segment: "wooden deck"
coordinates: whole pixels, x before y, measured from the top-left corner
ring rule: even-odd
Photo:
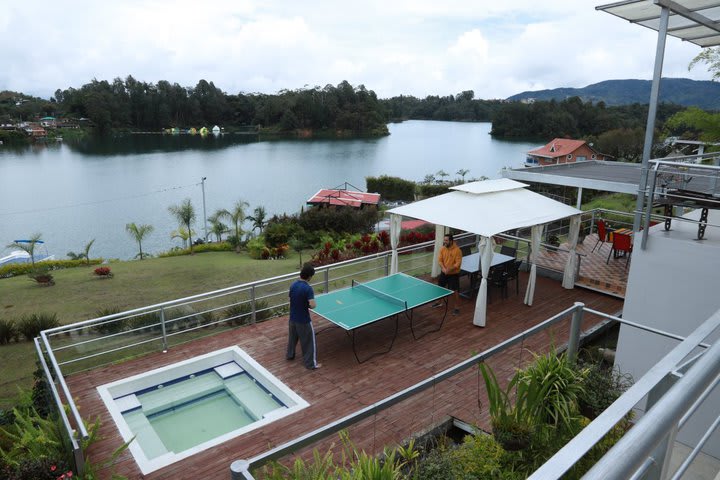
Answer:
[[[68,379],[69,387],[85,419],[101,418],[101,440],[90,449],[90,458],[107,459],[123,441],[96,391],[96,386],[229,346],[238,345],[310,404],[309,408],[145,476],[141,474],[129,451],[124,452],[113,467],[114,471],[132,479],[229,478],[229,466],[232,461],[256,455],[391,395],[494,345],[546,319],[578,302],[583,302],[590,308],[612,314],[618,314],[622,308],[622,299],[583,289],[564,290],[559,282],[539,277],[533,307],[522,304],[528,274],[522,272],[519,296],[510,288],[511,298],[502,300],[498,291],[492,290],[485,329],[472,325],[474,300],[461,300],[459,316],[448,315],[442,330],[414,341],[407,321],[401,318],[399,332],[392,351],[359,365],[353,356],[349,337],[339,329],[330,329],[318,334],[318,359],[324,367],[313,372],[302,367],[300,355],[293,361],[285,361],[284,356],[287,334],[287,319],[281,317],[175,347],[166,353],[156,353],[138,359],[73,376]],[[469,370],[350,428],[350,438],[359,447],[369,452],[380,452],[385,445],[394,445],[453,416],[467,422],[488,429],[486,399],[478,369]],[[506,378],[532,357],[528,351],[543,352],[551,345],[566,343],[568,326],[565,322],[488,361],[500,378]],[[358,334],[359,347],[380,347],[391,338],[394,322],[385,321]],[[416,325],[436,321],[443,310],[424,307],[415,312]],[[315,446],[323,453],[338,440],[336,435]],[[583,324],[584,330],[599,320],[587,314]],[[316,320],[316,328],[321,329],[327,322]],[[102,476],[109,478],[109,469]]]
[[[597,234],[591,234],[586,237],[583,243],[577,245],[577,252],[583,255],[581,259],[579,275],[576,284],[581,286],[619,297],[624,299],[627,286],[629,267],[626,263],[627,258],[610,258],[608,263],[608,256],[612,248],[612,243],[597,244]],[[568,254],[564,252],[552,252],[542,249],[539,254],[538,265],[562,272],[566,263]],[[568,250],[567,244],[563,244],[561,248]],[[592,251],[596,244],[597,248]]]

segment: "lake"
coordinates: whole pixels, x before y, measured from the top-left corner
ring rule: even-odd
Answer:
[[[41,233],[50,253],[63,259],[68,251],[81,252],[90,240],[96,238],[90,257],[132,259],[137,253],[137,244],[125,230],[126,223],[151,224],[155,230],[143,241],[143,250],[156,254],[182,244],[180,240],[171,238],[171,233],[179,227],[167,208],[190,198],[197,212],[196,233],[204,236],[201,179],[206,176],[205,191],[207,216],[222,208],[231,209],[238,199],[250,203],[249,215],[256,206],[263,205],[269,214],[298,212],[308,199],[320,189],[338,187],[346,182],[364,191],[366,176],[388,175],[418,181],[441,170],[456,178],[459,169],[469,169],[466,179],[482,177],[499,178],[502,167],[517,167],[523,164],[526,152],[542,143],[497,141],[489,135],[491,123],[408,121],[389,125],[391,136],[375,139],[249,141],[238,135],[224,135],[219,137],[142,135],[100,140],[91,138],[79,144],[35,145],[21,151],[0,146],[0,256],[9,251],[3,247],[14,240]]]

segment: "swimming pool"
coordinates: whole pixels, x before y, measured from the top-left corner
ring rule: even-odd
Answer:
[[[129,448],[144,475],[293,413],[308,406],[306,402],[255,361],[237,346],[217,351],[101,386],[97,389],[125,441],[132,439]]]

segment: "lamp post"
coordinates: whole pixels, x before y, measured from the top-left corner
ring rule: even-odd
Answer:
[[[208,177],[202,177],[201,181],[202,191],[203,208],[204,228],[204,232],[205,234],[204,239],[206,243],[208,241],[207,220],[206,212],[205,189],[205,182],[207,178]]]

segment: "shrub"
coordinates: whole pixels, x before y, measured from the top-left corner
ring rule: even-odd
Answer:
[[[229,306],[224,310],[223,315],[228,325],[243,325],[251,323],[252,313],[252,307],[249,301]],[[256,311],[256,321],[261,321],[270,317],[273,313],[268,309],[268,305],[267,301],[255,301]]]
[[[101,334],[110,334],[117,333],[126,329],[127,319],[123,318],[114,319],[105,321],[92,325],[92,330]],[[117,307],[108,307],[95,311],[95,318],[98,318],[113,315],[121,312],[121,309]]]
[[[72,478],[72,474],[65,460],[54,458],[41,457],[39,458],[27,458],[20,461],[15,469],[10,469],[7,477],[2,477],[8,480],[25,480],[29,479],[36,480],[54,480]],[[70,471],[70,477],[66,476]]]
[[[112,277],[113,275],[111,271],[110,267],[106,267],[102,266],[104,267],[99,267],[94,269],[94,274],[101,277]]]
[[[161,318],[159,312],[149,312],[141,315],[130,317],[125,321],[131,330],[136,330],[143,334],[151,331],[157,331],[161,330]]]
[[[591,363],[589,364],[578,362],[579,367],[586,370],[586,374],[583,381],[583,389],[578,398],[580,410],[586,417],[593,419],[606,409],[632,385],[632,377],[628,374],[624,374],[615,368],[607,367],[600,363]]]
[[[0,319],[0,344],[6,344],[12,341],[17,341],[20,334],[15,323],[14,319]]]
[[[17,326],[19,332],[27,341],[31,341],[38,336],[41,331],[60,326],[60,324],[55,313],[40,313],[38,314],[31,314],[23,315],[20,319]]]
[[[262,259],[262,255],[264,250],[266,249],[265,244],[265,240],[263,236],[258,236],[248,241],[246,247],[250,258],[257,259]]]
[[[383,175],[379,177],[366,177],[367,192],[373,192],[380,193],[383,200],[390,201],[413,201],[416,185],[414,182],[397,177]]]
[[[538,420],[550,424],[556,427],[561,426],[569,428],[573,418],[578,415],[578,399],[583,391],[583,381],[587,373],[587,369],[578,369],[568,362],[565,354],[558,354],[554,349],[544,355],[534,355],[534,361],[522,373],[522,380],[528,384],[533,383],[543,386],[545,393],[544,401],[539,405]]]
[[[10,264],[0,267],[0,278],[8,278],[28,274],[33,272],[34,268],[31,263],[22,263],[20,264]],[[88,265],[87,260],[56,260],[52,261],[45,261],[38,263],[48,270],[60,270],[68,268],[74,268]],[[89,264],[94,265],[102,264],[103,258],[89,260]]]
[[[30,278],[40,285],[51,286],[55,284],[54,280],[52,275],[47,268],[37,268],[28,273],[28,277]]]
[[[451,460],[456,478],[474,478],[489,479],[504,478],[501,476],[502,466],[502,460],[505,452],[499,443],[488,434],[467,435],[464,439],[462,445],[448,453]]]
[[[439,480],[437,479],[451,480],[455,478],[453,459],[445,452],[441,450],[433,450],[419,463],[413,479],[416,480]]]

